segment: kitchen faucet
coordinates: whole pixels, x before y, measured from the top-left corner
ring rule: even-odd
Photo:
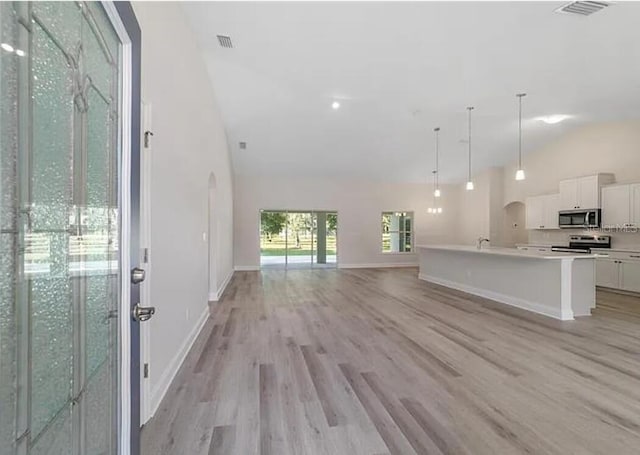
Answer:
[[[480,250],[482,249],[482,244],[485,242],[489,242],[491,241],[487,238],[479,237],[477,241],[477,249]]]

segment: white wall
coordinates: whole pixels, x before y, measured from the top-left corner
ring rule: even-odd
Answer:
[[[501,205],[502,187],[502,168],[491,168],[473,176],[474,190],[466,191],[466,184],[457,185],[459,197],[458,204],[456,208],[457,214],[455,223],[452,227],[455,233],[455,242],[463,244],[476,244],[478,237],[489,238],[493,246],[497,245],[502,227],[502,218],[496,208]]]
[[[386,211],[414,211],[415,244],[452,242],[455,237],[451,228],[455,221],[455,212],[450,209],[457,207],[458,191],[456,186],[443,186],[440,204],[444,210],[441,215],[429,215],[426,210],[432,205],[432,185],[402,184],[311,178],[292,178],[236,176],[234,197],[235,255],[235,266],[241,268],[258,267],[260,263],[259,243],[260,209],[272,209],[338,210],[338,261],[340,266],[365,266],[403,264],[417,264],[417,256],[413,254],[390,254],[381,252],[381,212]]]
[[[208,310],[208,263],[207,244],[202,235],[208,231],[208,189],[210,172],[215,173],[218,216],[217,286],[221,285],[233,269],[232,247],[233,239],[232,173],[225,134],[209,79],[195,38],[179,5],[173,2],[161,3],[134,2],[134,9],[142,30],[142,98],[152,105],[152,149],[151,194],[150,303],[158,309],[150,323],[151,339],[151,378],[152,406],[157,406]]]

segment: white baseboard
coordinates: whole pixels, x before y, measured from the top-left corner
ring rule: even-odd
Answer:
[[[472,294],[522,309],[557,319],[562,320],[573,320],[573,317],[563,317],[559,308],[557,311],[552,308],[547,307],[534,302],[475,287],[424,274],[419,274],[419,279]]]
[[[258,271],[260,270],[260,266],[235,266],[234,269],[236,271]]]
[[[234,270],[231,270],[216,293],[209,293],[208,297],[210,302],[217,302],[222,296],[234,273]]]
[[[364,268],[390,268],[413,267],[418,267],[418,262],[409,262],[405,263],[371,263],[349,264],[343,264],[339,263],[337,267],[342,269]]]
[[[208,305],[206,305],[203,312],[197,321],[194,327],[183,342],[178,351],[168,366],[162,374],[156,385],[152,388],[151,393],[150,414],[149,418],[153,417],[173,380],[180,368],[193,344],[197,338],[205,324],[210,314]]]

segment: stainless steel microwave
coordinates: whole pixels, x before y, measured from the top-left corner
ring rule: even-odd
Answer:
[[[598,228],[601,224],[601,209],[581,209],[577,210],[565,210],[559,212],[559,228]]]

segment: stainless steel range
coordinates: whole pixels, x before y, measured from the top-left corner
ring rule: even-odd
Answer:
[[[611,236],[605,235],[571,235],[568,246],[552,246],[552,251],[558,252],[579,253],[587,254],[591,252],[591,248],[611,248]]]

